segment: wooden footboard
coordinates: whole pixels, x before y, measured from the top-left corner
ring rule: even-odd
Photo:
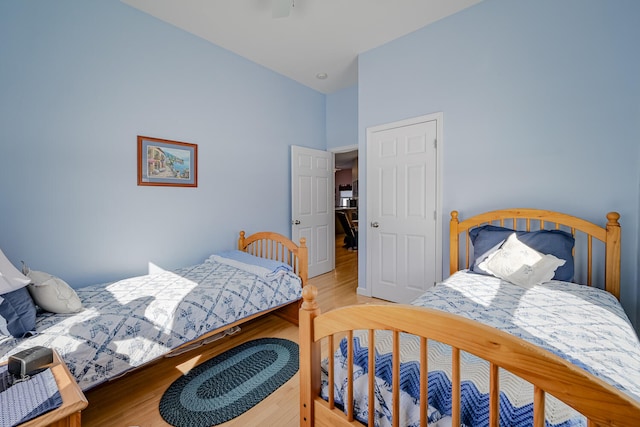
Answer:
[[[452,402],[452,425],[460,426],[460,351],[468,352],[490,362],[490,426],[497,426],[499,397],[498,369],[503,368],[534,385],[534,426],[544,426],[545,393],[550,393],[588,418],[590,425],[637,426],[640,419],[640,403],[594,376],[553,354],[504,332],[452,314],[420,307],[405,305],[358,305],[346,307],[321,314],[315,299],[317,294],[315,287],[309,286],[303,290],[303,302],[300,314],[300,426],[313,426],[360,425],[353,417],[353,373],[349,375],[348,395],[346,399],[347,414],[336,408],[331,393],[328,402],[320,398],[320,359],[334,352],[333,339],[339,334],[351,337],[354,330],[368,330],[371,350],[375,330],[393,330],[393,413],[397,414],[399,398],[399,334],[403,332],[421,337],[421,366],[425,366],[427,358],[427,338],[452,346]],[[427,379],[421,368],[420,404],[422,425],[426,425]],[[373,406],[373,376],[369,375],[369,407]],[[329,356],[329,382],[333,377],[333,358]],[[369,372],[375,372],[374,358],[369,356]],[[399,416],[393,416],[393,426],[399,426]],[[370,411],[369,425],[373,425],[373,411]],[[348,353],[350,358],[354,349],[349,348]],[[328,389],[333,391],[333,385],[330,381]],[[327,350],[321,355],[321,346]],[[353,366],[349,358],[347,364]]]

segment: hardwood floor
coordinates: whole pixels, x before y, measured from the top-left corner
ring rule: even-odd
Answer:
[[[182,355],[164,359],[116,382],[90,391],[86,393],[90,405],[82,413],[82,426],[137,426],[141,427],[168,426],[159,413],[158,406],[163,393],[173,381],[200,363],[245,341],[262,337],[279,337],[298,342],[298,328],[290,323],[276,316],[269,315],[246,324],[239,333],[222,339],[209,346],[203,346],[199,354]],[[337,235],[336,256],[336,270],[313,278],[308,281],[319,289],[318,302],[323,312],[342,306],[347,305],[381,301],[356,294],[357,282],[357,251],[348,251],[342,247],[342,238]],[[295,374],[291,380],[251,410],[220,426],[266,426],[291,427],[299,425],[299,374]]]

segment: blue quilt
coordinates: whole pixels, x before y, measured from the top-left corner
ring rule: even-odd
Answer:
[[[290,271],[265,277],[255,274],[253,266],[218,257],[212,257],[198,265],[77,289],[84,308],[81,312],[71,315],[44,313],[38,316],[36,326],[37,335],[22,339],[0,336],[0,360],[5,360],[12,354],[36,345],[53,348],[59,352],[83,391],[164,355],[174,349],[211,331],[253,314],[297,300],[301,298],[301,280]]]
[[[640,401],[640,342],[621,306],[613,296],[601,290],[566,282],[552,281],[528,290],[493,277],[466,272],[459,272],[413,301],[414,305],[434,308],[464,316],[508,332],[559,355]],[[469,426],[488,426],[488,363],[470,354],[462,352],[462,424]],[[429,341],[429,423],[438,426],[450,423],[451,349],[447,345]],[[419,426],[419,338],[403,333],[401,344],[401,426]],[[500,425],[519,426],[532,426],[533,386],[505,371],[500,369]],[[379,330],[376,334],[376,426],[391,425],[391,333]],[[368,335],[363,331],[354,334],[354,393],[356,418],[366,423],[368,415],[367,367]],[[552,396],[546,395],[546,426],[582,426],[587,424],[582,416]],[[344,339],[335,354],[335,392],[337,404],[343,405],[343,397],[346,391],[346,343]],[[322,396],[327,399],[326,368],[323,379]]]

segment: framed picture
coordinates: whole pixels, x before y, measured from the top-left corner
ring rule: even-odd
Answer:
[[[197,145],[181,142],[142,136],[138,136],[138,186],[168,186],[197,187]]]

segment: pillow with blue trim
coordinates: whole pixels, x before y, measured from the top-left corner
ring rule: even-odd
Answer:
[[[549,254],[565,261],[565,264],[556,269],[553,280],[572,281],[574,276],[574,263],[572,251],[576,240],[571,234],[561,230],[540,230],[531,232],[519,231],[503,227],[491,225],[483,225],[469,231],[469,236],[473,246],[475,258],[470,270],[480,274],[493,275],[479,265],[498,250],[511,234],[515,232],[518,240],[533,249],[543,254]]]

